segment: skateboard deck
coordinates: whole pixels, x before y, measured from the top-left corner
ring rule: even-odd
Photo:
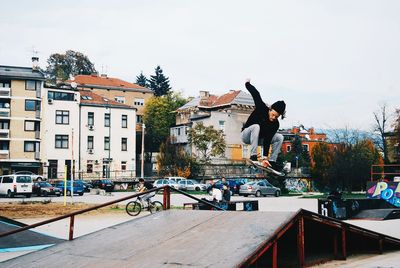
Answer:
[[[269,167],[265,167],[260,165],[255,164],[254,162],[249,159],[246,159],[246,162],[251,166],[260,170],[262,170],[274,175],[281,177],[285,176],[285,173],[277,171]]]

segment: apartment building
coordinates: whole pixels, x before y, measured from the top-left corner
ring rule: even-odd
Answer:
[[[104,97],[110,100],[114,101],[131,106],[135,107],[137,110],[136,118],[132,118],[131,121],[135,119],[135,122],[139,124],[137,127],[137,131],[141,131],[141,125],[144,112],[144,108],[147,100],[154,95],[152,90],[145,88],[133,83],[128,82],[118,78],[113,78],[103,74],[101,75],[93,74],[91,75],[79,75],[75,76],[73,81],[68,81],[69,83],[76,82],[79,89],[88,90],[92,91],[94,93]]]
[[[240,134],[243,125],[254,108],[254,102],[250,94],[242,91],[236,91],[233,90],[221,96],[212,95],[207,91],[200,91],[200,96],[193,99],[183,106],[176,110],[176,126],[171,128],[170,134],[175,137],[176,142],[187,146],[187,130],[195,124],[202,121],[205,126],[214,126],[215,129],[223,131],[227,147],[224,158],[232,160],[241,160],[249,154],[248,146],[242,144]],[[187,150],[193,150],[192,147]]]
[[[37,67],[38,58],[32,58],[34,64],[33,67],[0,66],[0,174],[9,174],[18,171],[31,171],[39,174],[41,170],[40,152],[41,148],[41,131],[40,127],[41,123],[41,93],[44,79],[44,75]]]
[[[290,129],[286,130],[282,130],[278,131],[284,136],[284,141],[282,145],[282,153],[285,154],[292,150],[292,142],[296,135],[300,137],[303,148],[304,151],[308,152],[311,158],[311,162],[313,163],[312,155],[315,145],[322,142],[326,144],[333,149],[336,147],[336,144],[328,142],[326,133],[316,132],[314,128],[307,129],[302,125],[300,126],[295,126]]]
[[[80,95],[79,90],[68,85],[51,86],[45,85],[43,92],[43,108],[42,133],[42,141],[43,139],[41,158],[43,162],[43,176],[51,179],[64,178],[65,174],[70,180],[73,170],[75,175],[79,169],[78,164],[80,132],[80,117],[79,113]]]
[[[105,177],[107,178],[136,177],[136,127],[135,123],[136,113],[136,108],[99,95],[90,90],[80,90],[80,139],[78,161],[79,170],[87,177]]]

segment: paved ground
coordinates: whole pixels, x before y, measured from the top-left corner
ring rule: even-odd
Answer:
[[[259,198],[251,197],[246,198],[235,196],[231,200],[259,200],[259,211],[297,211],[300,207],[317,213],[317,199],[307,199],[295,197],[263,197]],[[117,215],[113,214],[112,216],[103,215],[93,216],[82,215],[77,217],[75,223],[75,235],[79,236],[133,219],[129,216],[123,213]],[[376,256],[368,257],[364,256],[360,259],[354,259],[355,263],[365,262],[359,265],[351,266],[352,262],[350,258],[346,263],[340,262],[333,262],[320,267],[400,267],[397,263],[400,258],[400,253],[395,253]],[[375,221],[353,220],[348,222],[364,228],[380,232],[400,239],[400,220]],[[83,196],[75,196],[72,202],[82,202],[95,204],[99,204],[120,198],[134,193],[115,192],[110,196],[91,195],[87,194]],[[38,228],[38,231],[61,238],[67,238],[67,231],[68,221],[63,221],[51,224]],[[176,206],[183,206],[183,203],[193,202],[193,200],[185,196],[175,194],[171,194],[171,205]],[[15,198],[11,199],[5,198],[0,198],[0,202],[18,202],[23,200],[23,198]],[[10,258],[15,257],[17,253],[7,255],[0,253],[0,261]],[[24,219],[23,222],[31,223],[40,221],[44,219],[37,218],[35,219]],[[52,197],[52,202],[63,202],[63,197]],[[42,201],[43,197],[35,197],[24,200],[35,201]],[[156,195],[155,200],[162,201],[162,195]],[[195,196],[201,198],[209,198],[208,194],[203,196]],[[364,264],[381,263],[374,266],[364,265]],[[72,198],[68,197],[66,201],[70,202]],[[393,259],[398,261],[393,263]]]

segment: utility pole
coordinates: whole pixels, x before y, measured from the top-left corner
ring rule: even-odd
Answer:
[[[141,178],[144,178],[144,141],[145,129],[145,125],[146,124],[142,123],[142,143],[141,160]]]

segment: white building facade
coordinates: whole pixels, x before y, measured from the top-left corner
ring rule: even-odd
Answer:
[[[87,177],[94,178],[109,178],[113,179],[126,178],[131,178],[136,176],[136,109],[133,107],[110,100],[88,91],[81,90],[80,117],[81,122],[80,139],[80,152],[78,165],[83,178]]]

